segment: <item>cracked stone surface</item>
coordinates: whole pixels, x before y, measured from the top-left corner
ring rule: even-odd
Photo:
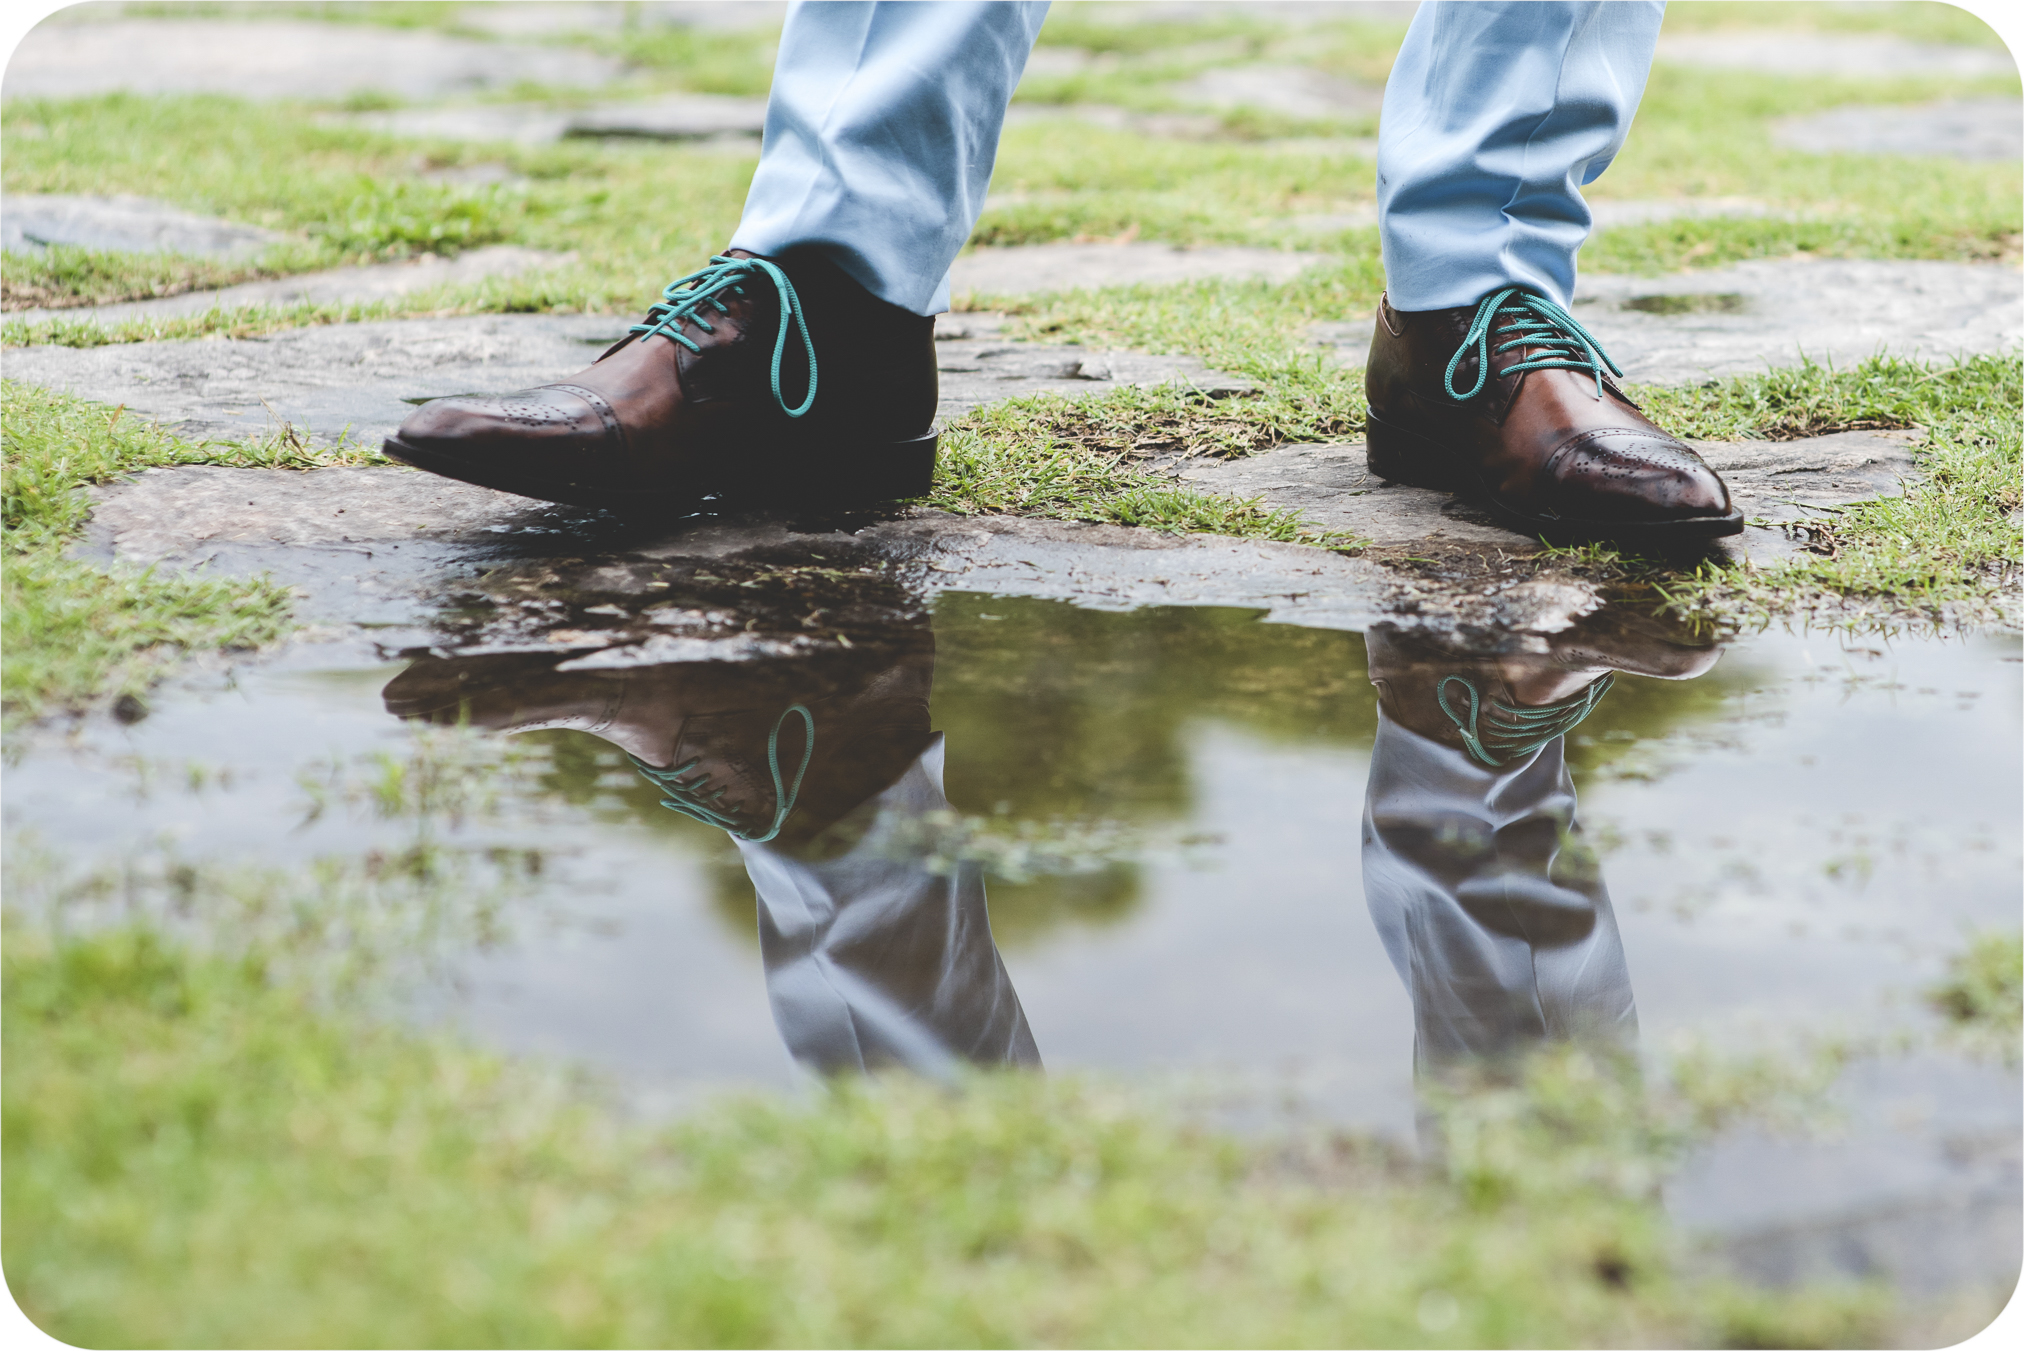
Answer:
[[[1260,498],[1268,507],[1297,509],[1316,523],[1374,541],[1378,546],[1407,546],[1420,553],[1463,548],[1492,548],[1510,555],[1535,552],[1536,542],[1513,535],[1479,510],[1439,492],[1369,478],[1363,442],[1281,446],[1250,457],[1192,465],[1178,475],[1193,486],[1242,498]],[[1848,503],[1901,494],[1905,483],[1917,479],[1911,447],[1919,435],[1913,431],[1844,432],[1794,441],[1693,442],[1704,458],[1720,472],[1750,524],[1739,539],[1722,550],[1763,562],[1801,552],[1809,539],[1804,524]]]
[[[99,18],[93,15],[60,13],[32,29],[10,57],[2,86],[6,98],[73,98],[118,91],[150,94],[216,92],[258,99],[337,98],[368,90],[412,98],[429,98],[531,82],[550,86],[597,87],[615,80],[624,68],[618,60],[562,44],[539,45],[487,41],[426,31],[276,19],[251,21],[205,18]]]
[[[559,380],[581,369],[628,330],[630,316],[482,315],[308,327],[256,338],[164,341],[82,348],[47,346],[11,349],[6,358],[8,377],[113,404],[197,438],[239,439],[260,434],[277,418],[325,443],[345,434],[373,444],[391,434],[418,401],[458,393],[505,392]],[[1126,384],[1182,380],[1213,394],[1249,389],[1248,381],[1209,370],[1197,359],[1006,342],[996,337],[998,315],[958,316],[949,340],[937,343],[944,419],[997,398],[1040,392],[1085,393]]]
[[[8,318],[28,320],[56,318],[107,323],[254,307],[362,303],[385,300],[441,286],[515,276],[568,263],[575,256],[512,245],[491,245],[458,254],[455,258],[428,257],[409,261],[347,267],[133,302],[60,309],[33,309],[9,312]]]
[[[1158,284],[1215,279],[1288,281],[1326,256],[1318,254],[1243,247],[1180,248],[1159,242],[1079,244],[1056,243],[972,250],[957,258],[950,276],[951,296],[1013,296],[1139,284]]]
[[[694,518],[669,525],[630,523],[599,513],[545,505],[398,467],[336,468],[302,472],[183,466],[92,489],[93,514],[78,556],[207,569],[228,576],[265,573],[300,590],[303,620],[324,629],[364,627],[358,639],[386,653],[424,648],[440,651],[612,650],[608,661],[741,656],[835,642],[850,626],[836,619],[808,625],[805,601],[761,605],[781,568],[833,579],[837,613],[859,605],[874,630],[897,600],[880,588],[921,599],[946,589],[1053,598],[1111,610],[1151,604],[1229,605],[1258,609],[1277,622],[1356,629],[1382,618],[1444,632],[1482,633],[1512,644],[1563,628],[1601,603],[1591,588],[1547,579],[1512,578],[1486,589],[1425,580],[1372,561],[1299,546],[1020,518],[964,518],[922,509],[883,519]]]
[[[1577,282],[1573,311],[1633,382],[1680,383],[1798,363],[1801,357],[1847,366],[1881,352],[1930,360],[2013,350],[2024,341],[2024,276],[2015,265],[1940,262],[1788,259],[1750,261],[1727,267],[1654,278],[1583,274]],[[1365,364],[1373,323],[1368,315],[1311,328],[1316,345],[1333,348],[1347,364]]]
[[[135,196],[86,196],[43,194],[9,194],[0,199],[0,246],[9,251],[37,253],[54,244],[135,253],[169,253],[227,258],[249,258],[284,237],[279,232],[194,214],[165,203]]]
[[[2015,162],[2024,157],[2024,103],[2008,96],[1944,101],[1915,107],[1850,105],[1815,114],[1785,118],[1772,125],[1773,141],[1783,147],[1821,154],[1843,152],[1884,155],[1935,156],[1974,160]]]

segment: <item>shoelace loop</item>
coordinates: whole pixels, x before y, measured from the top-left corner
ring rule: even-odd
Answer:
[[[1599,680],[1568,699],[1538,707],[1519,707],[1484,698],[1470,679],[1461,675],[1447,675],[1436,685],[1436,701],[1459,732],[1471,756],[1494,770],[1535,750],[1567,732],[1584,720],[1614,683],[1615,672],[1608,672]],[[1467,695],[1467,717],[1458,714],[1449,699],[1449,685],[1458,685]]]
[[[797,293],[782,269],[765,259],[712,256],[710,266],[677,279],[664,288],[662,300],[651,306],[644,322],[630,326],[631,333],[647,336],[658,334],[700,353],[701,345],[680,330],[681,323],[692,323],[707,334],[715,331],[707,317],[708,310],[729,314],[723,298],[726,293],[745,294],[744,284],[755,276],[763,276],[773,283],[779,300],[780,322],[770,369],[772,393],[781,411],[790,418],[800,418],[811,409],[817,393],[817,361]],[[790,320],[801,336],[806,354],[808,377],[806,396],[798,407],[789,407],[781,388],[781,373]]]
[[[813,753],[814,721],[809,709],[799,704],[790,706],[775,722],[768,737],[767,760],[773,783],[776,810],[770,826],[763,835],[739,828],[740,818],[735,812],[726,810],[722,802],[729,785],[711,789],[709,774],[690,774],[700,764],[700,756],[666,769],[657,769],[628,754],[629,761],[645,779],[666,794],[660,805],[752,843],[767,843],[777,836],[793,809]],[[790,715],[799,714],[804,722],[804,755],[791,787],[785,786],[778,755],[779,730]]]
[[[1478,307],[1470,327],[1448,365],[1444,381],[1446,393],[1460,403],[1476,396],[1486,385],[1491,368],[1489,339],[1493,326],[1510,337],[1494,349],[1499,354],[1517,347],[1532,347],[1544,350],[1504,369],[1503,374],[1539,369],[1586,370],[1595,377],[1597,400],[1603,396],[1602,370],[1619,377],[1624,373],[1606,355],[1595,338],[1567,312],[1551,300],[1516,288],[1506,288],[1485,298]],[[1472,347],[1477,357],[1477,382],[1466,392],[1457,391],[1454,384],[1457,369]],[[1505,322],[1499,327],[1495,321],[1501,316]]]

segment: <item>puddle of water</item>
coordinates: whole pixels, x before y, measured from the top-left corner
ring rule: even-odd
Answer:
[[[1676,315],[1694,313],[1743,313],[1749,309],[1748,297],[1735,293],[1689,293],[1685,294],[1658,294],[1632,297],[1623,302],[1624,308],[1642,312],[1663,315]]]
[[[62,853],[109,859],[168,840],[178,856],[292,862],[434,840],[541,855],[498,945],[456,952],[417,1007],[503,1049],[563,1056],[608,1070],[648,1105],[679,1105],[728,1085],[791,1085],[796,1069],[901,1062],[935,1073],[964,1060],[1147,1074],[1210,1074],[1336,1121],[1411,1136],[1415,1069],[1557,1037],[1600,1037],[1663,1051],[1689,1035],[1744,1050],[1811,1032],[1875,1033],[1925,1024],[1917,996],[1971,929],[2015,927],[2019,911],[2019,642],[2006,635],[1894,640],[1772,633],[1711,647],[1632,618],[1598,616],[1529,656],[1470,657],[1407,636],[1271,626],[1249,611],[1179,608],[1100,613],[1055,602],[949,593],[871,642],[755,661],[621,665],[593,652],[430,657],[369,668],[321,669],[313,646],[222,687],[167,695],[142,723],[101,722],[29,753],[7,778],[5,823]],[[1965,1133],[2018,1133],[2016,1075],[1931,1057],[1852,1088],[1860,1149],[1900,1160],[1904,1188],[1931,1181],[1891,1133],[1914,1115],[1928,1162]],[[1792,1172],[1743,1144],[1679,1203],[1703,1221],[1757,1216],[1767,1192],[1735,1178]],[[1850,1201],[1889,1169],[1821,1185]],[[1821,1204],[1813,1186],[1785,1212]]]

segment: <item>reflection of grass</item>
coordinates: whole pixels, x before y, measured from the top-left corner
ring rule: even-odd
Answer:
[[[286,628],[287,593],[266,582],[158,574],[126,565],[108,570],[66,559],[61,552],[82,527],[87,510],[81,488],[150,466],[201,463],[300,468],[322,463],[357,462],[363,454],[351,447],[318,455],[285,430],[259,441],[235,444],[187,442],[100,405],[7,382],[0,386],[0,453],[4,453],[4,656],[6,717],[11,720],[106,694],[139,693],[174,652],[257,645],[275,640]]]
[[[1019,1076],[977,1078],[956,1092],[899,1082],[839,1086],[810,1103],[747,1100],[661,1130],[642,1130],[568,1093],[561,1079],[373,1024],[256,962],[203,954],[135,921],[69,933],[15,919],[5,942],[5,1257],[11,1291],[42,1328],[78,1344],[1074,1344],[1843,1345],[1876,1343],[1892,1332],[1887,1300],[1874,1290],[1755,1291],[1677,1276],[1655,1184],[1682,1142],[1789,1089],[1789,1076],[1690,1072],[1640,1088],[1624,1066],[1578,1051],[1544,1055],[1515,1083],[1438,1103],[1444,1160],[1418,1168],[1384,1145],[1348,1136],[1241,1142],[1190,1126],[1165,1106],[1101,1085]]]
[[[1953,1037],[1975,1052],[1990,1054],[2015,1067],[2020,1058],[2020,1034],[2024,1034],[2024,935],[1990,931],[1973,936],[1966,950],[1950,960],[1947,976],[1925,992],[1929,1005],[1949,1021]]]

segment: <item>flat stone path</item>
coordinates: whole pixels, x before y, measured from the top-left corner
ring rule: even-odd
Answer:
[[[2016,75],[2018,65],[2001,46],[1921,43],[1884,33],[1839,33],[1761,28],[1736,28],[1712,31],[1661,33],[1656,53],[1657,62],[1784,75],[1822,75],[1890,78],[1911,75],[1950,76],[1961,78],[1997,78]]]
[[[1191,485],[1241,498],[1259,498],[1266,506],[1296,509],[1317,524],[1370,539],[1382,546],[1412,546],[1417,553],[1492,548],[1515,554],[1536,549],[1532,541],[1515,537],[1484,513],[1442,493],[1382,481],[1367,475],[1363,442],[1282,446],[1250,457],[1189,465],[1179,475]],[[1720,472],[1750,524],[1741,538],[1721,549],[1762,562],[1797,554],[1808,541],[1803,525],[1851,502],[1900,495],[1906,482],[1918,479],[1911,449],[1916,432],[1845,432],[1793,441],[1694,442],[1698,451]]]
[[[1313,253],[1237,247],[1182,248],[1158,242],[1057,243],[997,248],[977,248],[958,257],[951,271],[950,284],[953,297],[1019,296],[1084,289],[1218,279],[1286,282],[1327,256]]]
[[[1881,352],[1930,360],[2014,350],[2024,341],[2024,273],[2012,264],[1974,264],[1916,260],[1893,261],[1784,259],[1748,261],[1728,267],[1650,278],[1582,274],[1577,283],[1573,311],[1633,382],[1682,383],[1797,364],[1802,357],[1846,367]],[[1314,342],[1336,351],[1345,364],[1363,365],[1373,332],[1369,315],[1313,327]]]
[[[1848,105],[1811,115],[1782,119],[1772,125],[1773,141],[1781,146],[1813,153],[1850,153],[1950,158],[2014,163],[2024,158],[2024,101],[2011,97],[1948,100],[1923,106]]]
[[[1383,87],[1338,78],[1306,66],[1253,64],[1217,66],[1187,81],[1168,86],[1168,92],[1182,102],[1220,108],[1251,108],[1291,117],[1318,120],[1375,114],[1382,105]]]
[[[284,307],[302,304],[358,304],[392,299],[438,287],[515,276],[566,264],[574,255],[508,245],[492,245],[460,253],[454,258],[432,257],[401,262],[347,267],[139,301],[84,307],[11,311],[4,318],[26,320],[56,319],[108,323],[258,307]]]
[[[567,138],[611,138],[680,141],[720,140],[756,155],[765,119],[765,99],[702,94],[681,94],[624,102],[602,103],[583,110],[540,104],[487,104],[411,109],[333,117],[329,120],[405,138],[481,143],[551,144]]]
[[[914,511],[899,519],[696,518],[656,525],[541,504],[401,468],[332,468],[303,473],[188,466],[145,471],[131,481],[92,489],[93,516],[76,556],[267,576],[301,591],[299,612],[320,640],[350,634],[371,651],[555,651],[555,644],[615,648],[614,660],[668,660],[745,654],[698,638],[750,641],[742,626],[753,614],[765,641],[809,642],[800,615],[772,616],[742,582],[756,568],[812,564],[832,574],[875,563],[920,597],[951,589],[1069,600],[1094,608],[1125,609],[1154,603],[1254,607],[1278,622],[1357,629],[1387,617],[1437,630],[1474,629],[1516,644],[1565,627],[1600,602],[1588,586],[1512,577],[1494,588],[1441,583],[1366,560],[1305,547],[1075,523]],[[666,577],[670,562],[684,571],[682,614],[667,615]],[[726,633],[708,630],[712,610],[739,617]]]
[[[273,19],[164,18],[64,19],[60,14],[32,29],[10,57],[1,88],[7,98],[73,98],[118,91],[146,94],[216,92],[256,99],[331,99],[371,90],[407,98],[432,98],[531,83],[595,89],[620,77],[622,62],[568,45],[494,42],[422,30]]]
[[[0,247],[13,252],[38,253],[55,244],[132,253],[168,253],[225,258],[250,258],[285,237],[272,230],[193,214],[167,203],[129,195],[112,197],[44,194],[9,194],[0,198]]]
[[[457,393],[504,392],[567,378],[628,331],[630,316],[480,315],[306,327],[257,338],[161,341],[79,348],[46,346],[10,349],[5,362],[9,377],[119,406],[195,438],[239,439],[259,435],[279,418],[319,442],[346,435],[373,445],[390,435],[421,400]],[[998,315],[956,316],[937,345],[945,420],[991,400],[1038,392],[1083,393],[1121,386],[1179,380],[1213,394],[1249,389],[1249,382],[1209,370],[1197,359],[1006,342],[998,336]]]

